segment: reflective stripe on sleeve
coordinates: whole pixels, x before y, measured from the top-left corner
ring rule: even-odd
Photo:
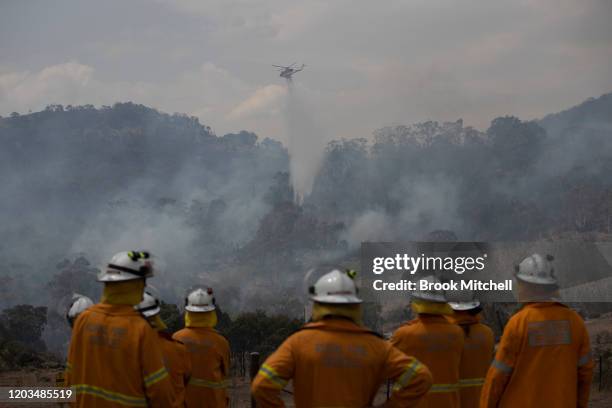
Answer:
[[[266,364],[263,364],[260,368],[259,373],[272,382],[280,388],[284,388],[288,381],[282,378],[273,368]]]
[[[510,366],[499,360],[495,359],[496,360],[493,360],[492,366],[496,368],[498,370],[506,374],[511,374],[513,370],[514,369]]]
[[[590,351],[578,359],[577,366],[580,367],[585,365],[591,361],[591,353]]]
[[[217,381],[213,381],[192,377],[191,377],[189,381],[189,385],[190,385],[209,388],[216,389],[221,389],[226,388],[230,385],[228,380]]]
[[[471,387],[482,386],[484,383],[485,379],[481,377],[482,378],[476,378],[460,379],[459,383],[459,387],[463,388],[467,387]]]
[[[108,401],[127,406],[144,407],[148,406],[145,397],[138,397],[130,396],[112,391],[99,387],[86,384],[79,384],[74,386],[77,395],[82,394],[91,395]]]
[[[459,388],[459,384],[433,384],[429,392],[432,393],[448,393],[457,391]]]
[[[160,369],[149,375],[144,377],[144,383],[146,387],[149,387],[168,376],[168,373],[165,367],[160,368]]]
[[[407,386],[410,382],[416,373],[422,366],[419,361],[415,359],[412,363],[408,365],[406,369],[398,379],[393,386],[393,391],[397,391]]]

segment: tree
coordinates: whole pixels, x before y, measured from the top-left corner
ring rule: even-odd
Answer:
[[[57,264],[56,268],[59,272],[55,274],[47,286],[54,301],[59,302],[75,293],[79,293],[95,299],[99,291],[99,286],[96,281],[97,269],[91,266],[90,262],[84,256],[79,256],[73,261],[65,259]]]
[[[523,122],[515,117],[508,116],[494,119],[487,131],[487,135],[491,143],[493,154],[497,159],[501,170],[506,173],[522,173],[531,167],[542,152],[543,143],[547,132],[535,122]]]
[[[241,314],[233,321],[227,333],[227,337],[234,352],[240,352],[257,351],[265,355],[269,354],[273,351],[291,334],[301,327],[302,323],[300,320],[290,318],[286,316],[268,316],[263,310],[258,310],[254,312]]]
[[[177,305],[160,301],[160,316],[161,318],[167,326],[169,331],[173,333],[183,328],[182,316],[177,306]]]
[[[47,307],[37,307],[30,305],[18,305],[4,310],[0,316],[0,323],[9,334],[10,338],[29,346],[45,348],[41,338],[44,327],[47,322]]]

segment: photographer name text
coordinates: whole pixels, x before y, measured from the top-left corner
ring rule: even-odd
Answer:
[[[492,280],[485,281],[476,279],[468,280],[452,280],[445,282],[439,282],[433,283],[423,279],[414,281],[405,279],[394,282],[385,282],[379,279],[372,282],[373,289],[377,291],[411,291],[420,290],[418,291],[435,290],[453,291],[460,290],[487,291],[512,291],[512,280],[508,279],[501,282],[496,282]]]

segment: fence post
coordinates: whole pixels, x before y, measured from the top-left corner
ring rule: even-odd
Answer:
[[[252,383],[259,370],[260,364],[260,354],[257,352],[251,352],[250,355],[250,382]],[[251,395],[251,408],[255,408],[256,404],[254,399]]]

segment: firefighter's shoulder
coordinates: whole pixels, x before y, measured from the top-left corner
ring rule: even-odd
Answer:
[[[295,331],[292,335],[298,335],[302,333],[307,333],[318,330],[325,331],[333,331],[352,332],[361,334],[374,336],[384,340],[384,336],[379,333],[360,326],[355,325],[354,327],[350,327],[350,329],[336,327],[328,325],[324,319],[323,321],[313,322],[308,323],[304,325]]]
[[[217,338],[225,341],[228,342],[228,340],[226,336],[224,334],[217,330],[213,328],[211,331],[217,336]]]
[[[403,328],[408,328],[419,324],[419,320],[417,319],[411,319],[413,320],[406,321],[399,325],[398,330],[402,329]]]
[[[162,331],[158,332],[160,337],[167,341],[178,344],[183,345],[184,345],[184,342],[177,338],[176,338],[170,333],[166,331]]]

